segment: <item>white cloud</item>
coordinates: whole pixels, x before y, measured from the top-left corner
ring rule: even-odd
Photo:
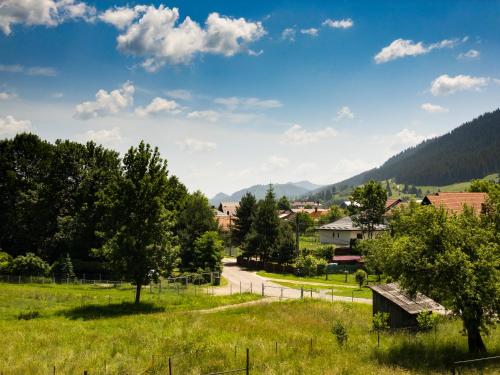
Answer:
[[[460,91],[480,91],[480,89],[488,85],[490,78],[486,77],[474,77],[466,75],[459,75],[452,77],[446,74],[440,76],[434,80],[431,84],[431,93],[435,96],[446,95],[453,94]]]
[[[282,31],[281,36],[281,38],[288,41],[293,42],[295,41],[296,32],[295,28],[286,28]]]
[[[340,121],[346,119],[352,119],[356,116],[354,114],[348,106],[342,106],[338,111],[336,116],[334,120],[336,121]]]
[[[318,36],[319,30],[316,28],[309,28],[307,29],[302,29],[299,31],[303,34],[308,35],[314,37]]]
[[[152,102],[145,107],[140,107],[136,108],[135,113],[140,116],[145,116],[157,114],[162,113],[171,113],[176,114],[181,112],[181,107],[178,103],[173,100],[169,100],[159,97],[157,97],[152,100]]]
[[[4,117],[0,117],[0,136],[4,137],[13,136],[18,133],[24,132],[28,132],[32,130],[31,122],[28,120],[16,120],[13,116],[9,116]]]
[[[347,29],[353,27],[354,23],[349,17],[348,19],[334,20],[330,19],[326,19],[322,24],[322,26],[327,26],[332,28],[336,28]]]
[[[405,128],[396,134],[392,146],[393,149],[400,149],[409,147],[414,146],[420,143],[426,139],[433,137],[433,135],[423,136],[425,135],[418,134],[413,130],[407,129],[409,128]]]
[[[114,127],[108,130],[104,129],[100,130],[90,130],[83,134],[77,136],[77,139],[81,141],[93,141],[99,144],[108,145],[115,145],[119,143],[122,139],[119,127]]]
[[[124,7],[116,7],[108,9],[104,12],[99,15],[99,19],[106,23],[110,24],[121,30],[126,28],[128,26],[141,14],[147,9],[147,6],[142,5],[138,5],[132,8]]]
[[[14,99],[18,97],[17,94],[13,93],[5,92],[0,92],[0,100],[9,100]]]
[[[217,147],[216,143],[189,138],[187,138],[182,141],[176,142],[182,150],[191,153],[203,153],[210,152],[214,151]]]
[[[281,142],[287,144],[294,144],[298,145],[314,143],[318,142],[321,140],[335,137],[337,135],[337,131],[330,127],[325,128],[317,131],[308,131],[297,124],[295,124],[290,128],[285,131],[282,137]]]
[[[195,111],[188,113],[187,117],[193,119],[199,119],[211,122],[216,122],[219,118],[219,113],[215,111],[211,110],[206,110],[202,111]]]
[[[275,156],[271,156],[262,164],[260,169],[264,172],[270,172],[286,168],[290,163],[289,159],[288,159],[284,157]]]
[[[76,110],[74,117],[82,120],[86,120],[91,118],[102,117],[117,113],[132,105],[133,103],[133,95],[135,91],[134,86],[129,82],[125,82],[121,88],[109,92],[105,90],[101,89],[96,93],[96,100],[84,102],[76,106]]]
[[[118,49],[124,53],[139,56],[143,56],[147,59],[141,64],[146,70],[151,72],[157,70],[166,63],[175,64],[182,64],[189,63],[196,54],[203,53],[219,54],[225,56],[232,56],[238,53],[250,52],[247,45],[261,38],[265,33],[264,28],[260,22],[250,22],[242,18],[233,18],[221,16],[217,13],[209,13],[203,28],[188,16],[179,24],[179,12],[177,8],[169,8],[159,4],[158,8],[151,6],[141,9],[141,13],[138,19],[128,26],[123,33],[118,36]],[[120,25],[126,25],[125,21]]]
[[[470,50],[464,53],[460,53],[458,56],[459,59],[474,59],[479,58],[480,54],[480,52],[476,50],[472,49],[470,49]]]
[[[425,103],[421,105],[421,108],[425,111],[432,114],[439,113],[446,113],[450,111],[446,108],[442,107],[442,106],[429,103]]]
[[[60,92],[55,92],[51,94],[51,97],[55,99],[60,99],[64,97],[64,93]]]
[[[192,95],[190,91],[183,89],[177,89],[175,90],[170,90],[165,92],[166,95],[172,98],[182,100],[190,100],[192,99]]]
[[[415,43],[411,40],[405,40],[400,38],[395,40],[389,45],[383,48],[374,58],[374,59],[377,64],[384,63],[400,58],[411,56],[415,56],[430,53],[433,49],[451,48],[455,47],[460,41],[459,39],[445,40],[428,45],[426,45],[422,42]]]
[[[280,101],[273,99],[264,100],[256,98],[224,97],[226,98],[216,98],[214,101],[215,103],[223,105],[231,109],[234,109],[239,107],[244,108],[252,108],[269,109],[281,107],[283,105]]]
[[[51,67],[27,67],[17,64],[15,65],[0,65],[0,72],[13,73],[23,73],[32,76],[43,76],[52,77],[57,75],[58,73],[56,69]]]
[[[12,31],[12,26],[16,24],[31,26],[44,25],[42,26],[54,27],[68,20],[75,19],[82,19],[90,22],[94,17],[96,12],[95,8],[87,5],[83,2],[79,2],[74,0],[3,0],[0,4],[0,28],[4,34],[9,35]]]

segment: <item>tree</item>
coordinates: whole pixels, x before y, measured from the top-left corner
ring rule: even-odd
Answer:
[[[392,196],[392,190],[390,184],[390,180],[386,180],[386,186],[385,188],[387,192],[387,194],[389,197]]]
[[[367,274],[364,270],[360,269],[358,269],[355,274],[355,280],[359,285],[360,290],[365,283],[367,279]]]
[[[419,329],[422,330],[426,331],[430,330],[436,326],[437,324],[438,315],[432,312],[433,311],[423,310],[418,313],[416,318]]]
[[[277,207],[273,187],[270,185],[265,197],[262,201],[259,202],[256,214],[252,224],[251,230],[246,239],[244,248],[247,253],[258,255],[262,261],[267,261],[271,254],[275,253],[277,248],[279,235],[279,224],[280,222],[277,213]]]
[[[103,234],[105,241],[99,252],[107,258],[111,265],[122,278],[134,282],[136,286],[135,303],[140,304],[141,288],[159,275],[165,268],[170,253],[174,250],[172,229],[174,224],[172,213],[165,208],[165,201],[168,193],[167,162],[161,159],[158,149],[153,149],[142,141],[137,148],[131,147],[125,155],[121,172],[102,196],[101,205],[107,207],[109,214],[107,218],[108,228]]]
[[[335,336],[339,346],[342,346],[347,342],[348,338],[347,330],[343,324],[339,321],[337,321],[333,324],[332,329],[332,334]]]
[[[75,277],[74,271],[73,268],[73,264],[70,256],[68,252],[62,264],[62,269],[64,277],[64,278],[69,279],[74,279]]]
[[[13,258],[8,254],[4,252],[0,251],[0,274],[3,273],[8,273],[10,269]]]
[[[279,225],[278,243],[277,244],[276,253],[274,257],[278,262],[280,264],[288,264],[292,262],[294,258],[295,254],[295,236],[292,227],[289,222],[281,221]]]
[[[337,205],[331,205],[326,215],[322,215],[318,220],[318,224],[321,225],[333,222],[338,220],[343,217],[347,215],[346,211]]]
[[[377,312],[377,313],[373,315],[373,319],[372,321],[373,325],[373,329],[377,332],[377,338],[378,348],[380,345],[380,331],[385,330],[389,328],[389,324],[388,323],[390,316],[390,314],[386,312]]]
[[[289,201],[287,197],[285,196],[283,196],[278,200],[277,205],[279,210],[291,210],[291,206]]]
[[[297,215],[295,219],[296,220],[291,221],[294,230],[296,230],[297,224],[299,229],[299,233],[302,234],[306,233],[309,229],[314,227],[314,221],[310,215],[306,212],[298,212],[294,215]]]
[[[367,232],[369,238],[372,238],[372,234],[376,225],[381,223],[385,212],[385,207],[387,199],[387,193],[383,188],[381,184],[372,180],[362,186],[358,187],[354,190],[350,199],[353,203],[348,208],[354,223],[361,228],[362,232]]]
[[[234,222],[231,233],[232,239],[235,245],[242,245],[251,229],[252,224],[257,208],[257,202],[255,197],[251,192],[247,192],[241,199],[238,206],[236,210],[236,217],[234,218]]]
[[[497,323],[500,312],[500,246],[495,223],[484,216],[477,216],[468,208],[458,215],[449,215],[442,209],[436,209],[431,206],[415,206],[401,211],[393,220],[394,239],[387,262],[386,273],[399,281],[400,285],[412,295],[420,292],[436,299],[462,319],[468,338],[468,346],[471,353],[484,352],[486,349],[481,336],[482,332],[488,333],[488,326]]]
[[[357,248],[363,256],[364,264],[368,271],[372,274],[377,275],[377,281],[380,281],[385,268],[388,254],[392,245],[392,237],[387,233],[382,233],[375,239],[366,239],[357,242]]]
[[[28,252],[25,256],[19,255],[12,261],[10,269],[12,274],[17,275],[43,276],[48,275],[50,268],[49,264],[44,261],[39,257],[32,253]]]
[[[224,247],[223,242],[219,237],[218,231],[207,231],[195,240],[194,245],[194,254],[193,258],[194,260],[193,267],[205,270],[221,272],[222,270],[222,260]]]
[[[204,255],[197,253],[195,249],[195,241],[208,231],[218,231],[218,225],[213,212],[209,204],[208,200],[199,190],[194,193],[187,195],[180,211],[178,219],[177,233],[179,237],[181,266],[182,270],[195,272],[198,268],[198,265],[204,262]]]

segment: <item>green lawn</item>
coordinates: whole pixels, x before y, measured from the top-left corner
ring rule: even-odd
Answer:
[[[0,284],[0,331],[3,335],[0,353],[0,372],[6,375],[52,374],[54,364],[58,374],[82,374],[85,369],[91,374],[168,374],[168,357],[171,357],[173,374],[201,374],[244,367],[246,347],[250,349],[251,374],[375,374],[388,375],[449,373],[448,364],[452,361],[469,358],[466,352],[466,338],[461,333],[461,322],[447,317],[438,326],[437,333],[383,333],[379,350],[376,336],[371,330],[371,306],[351,303],[335,303],[313,300],[299,300],[243,307],[210,313],[201,313],[189,310],[256,298],[251,296],[213,297],[197,295],[177,296],[170,293],[161,294],[159,301],[145,293],[145,303],[138,309],[119,301],[132,301],[132,290],[97,290],[91,287],[16,285]],[[340,321],[346,328],[348,336],[347,346],[339,346],[331,332],[334,321]],[[500,334],[493,329],[491,335],[484,339],[491,355],[500,355]],[[17,319],[17,315],[30,308],[39,311],[42,317],[26,321]],[[92,299],[82,303],[82,295]],[[108,294],[113,299],[109,306],[107,299]]]
[[[305,249],[314,250],[321,247],[325,246],[326,245],[320,243],[318,238],[314,236],[300,236],[299,239],[299,248],[301,249]]]
[[[332,284],[339,285],[345,284],[344,285],[356,286],[358,285],[354,277],[354,274],[347,274],[347,283],[345,274],[329,274],[327,281],[325,275],[318,276],[302,277],[291,274],[271,273],[263,271],[258,271],[257,275],[268,278],[273,279],[277,279],[290,280],[302,282],[308,282],[323,283],[328,285]],[[368,275],[369,284],[376,283],[377,277],[374,275]]]
[[[311,289],[316,292],[320,290],[330,290],[327,294],[331,295],[340,296],[351,297],[353,296],[359,298],[365,298],[372,299],[372,292],[370,288],[364,287],[360,289],[358,288],[352,288],[337,286],[338,285],[332,286],[334,285],[328,286],[326,283],[324,286],[290,283],[291,282],[276,281],[275,283],[289,288],[300,289],[303,287],[305,291],[310,291]]]

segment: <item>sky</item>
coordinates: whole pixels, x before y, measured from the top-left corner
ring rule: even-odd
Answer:
[[[500,1],[227,1],[160,1],[0,0],[0,139],[28,130],[47,140],[68,139],[83,142],[91,140],[123,153],[143,140],[158,148],[168,162],[170,173],[177,175],[191,191],[200,190],[210,197],[219,192],[230,193],[251,185],[306,180],[320,184],[334,183],[381,164],[391,156],[430,137],[441,135],[485,112],[500,107]]]

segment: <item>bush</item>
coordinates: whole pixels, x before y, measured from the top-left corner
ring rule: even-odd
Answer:
[[[297,259],[296,263],[297,273],[300,276],[314,276],[317,274],[318,268],[318,261],[316,257],[312,255],[302,255]]]
[[[18,320],[31,320],[37,318],[38,318],[42,315],[37,311],[28,311],[30,312],[19,313],[18,316]]]
[[[431,311],[426,310],[422,310],[424,311],[419,312],[416,319],[417,319],[417,323],[420,330],[426,331],[430,330],[436,326],[438,317],[436,314]]]
[[[335,251],[335,247],[333,246],[321,246],[323,247],[319,247],[316,251],[316,255],[317,257],[325,260],[325,261],[329,261],[333,258]]]
[[[12,261],[12,257],[8,254],[0,251],[0,273],[8,273],[10,269]]]
[[[48,274],[50,270],[49,264],[44,261],[39,257],[32,253],[28,253],[24,256],[19,256],[15,258],[12,262],[11,267],[11,273],[15,275],[44,276]]]
[[[321,275],[325,274],[327,267],[328,264],[326,260],[322,259],[321,259],[317,261],[317,275]]]
[[[367,274],[364,270],[360,269],[356,271],[355,275],[355,279],[358,284],[360,289],[366,281],[367,279]]]
[[[342,346],[347,342],[348,336],[347,331],[344,325],[339,321],[338,321],[336,322],[335,322],[332,328],[332,333],[336,338],[337,341],[340,346]]]

